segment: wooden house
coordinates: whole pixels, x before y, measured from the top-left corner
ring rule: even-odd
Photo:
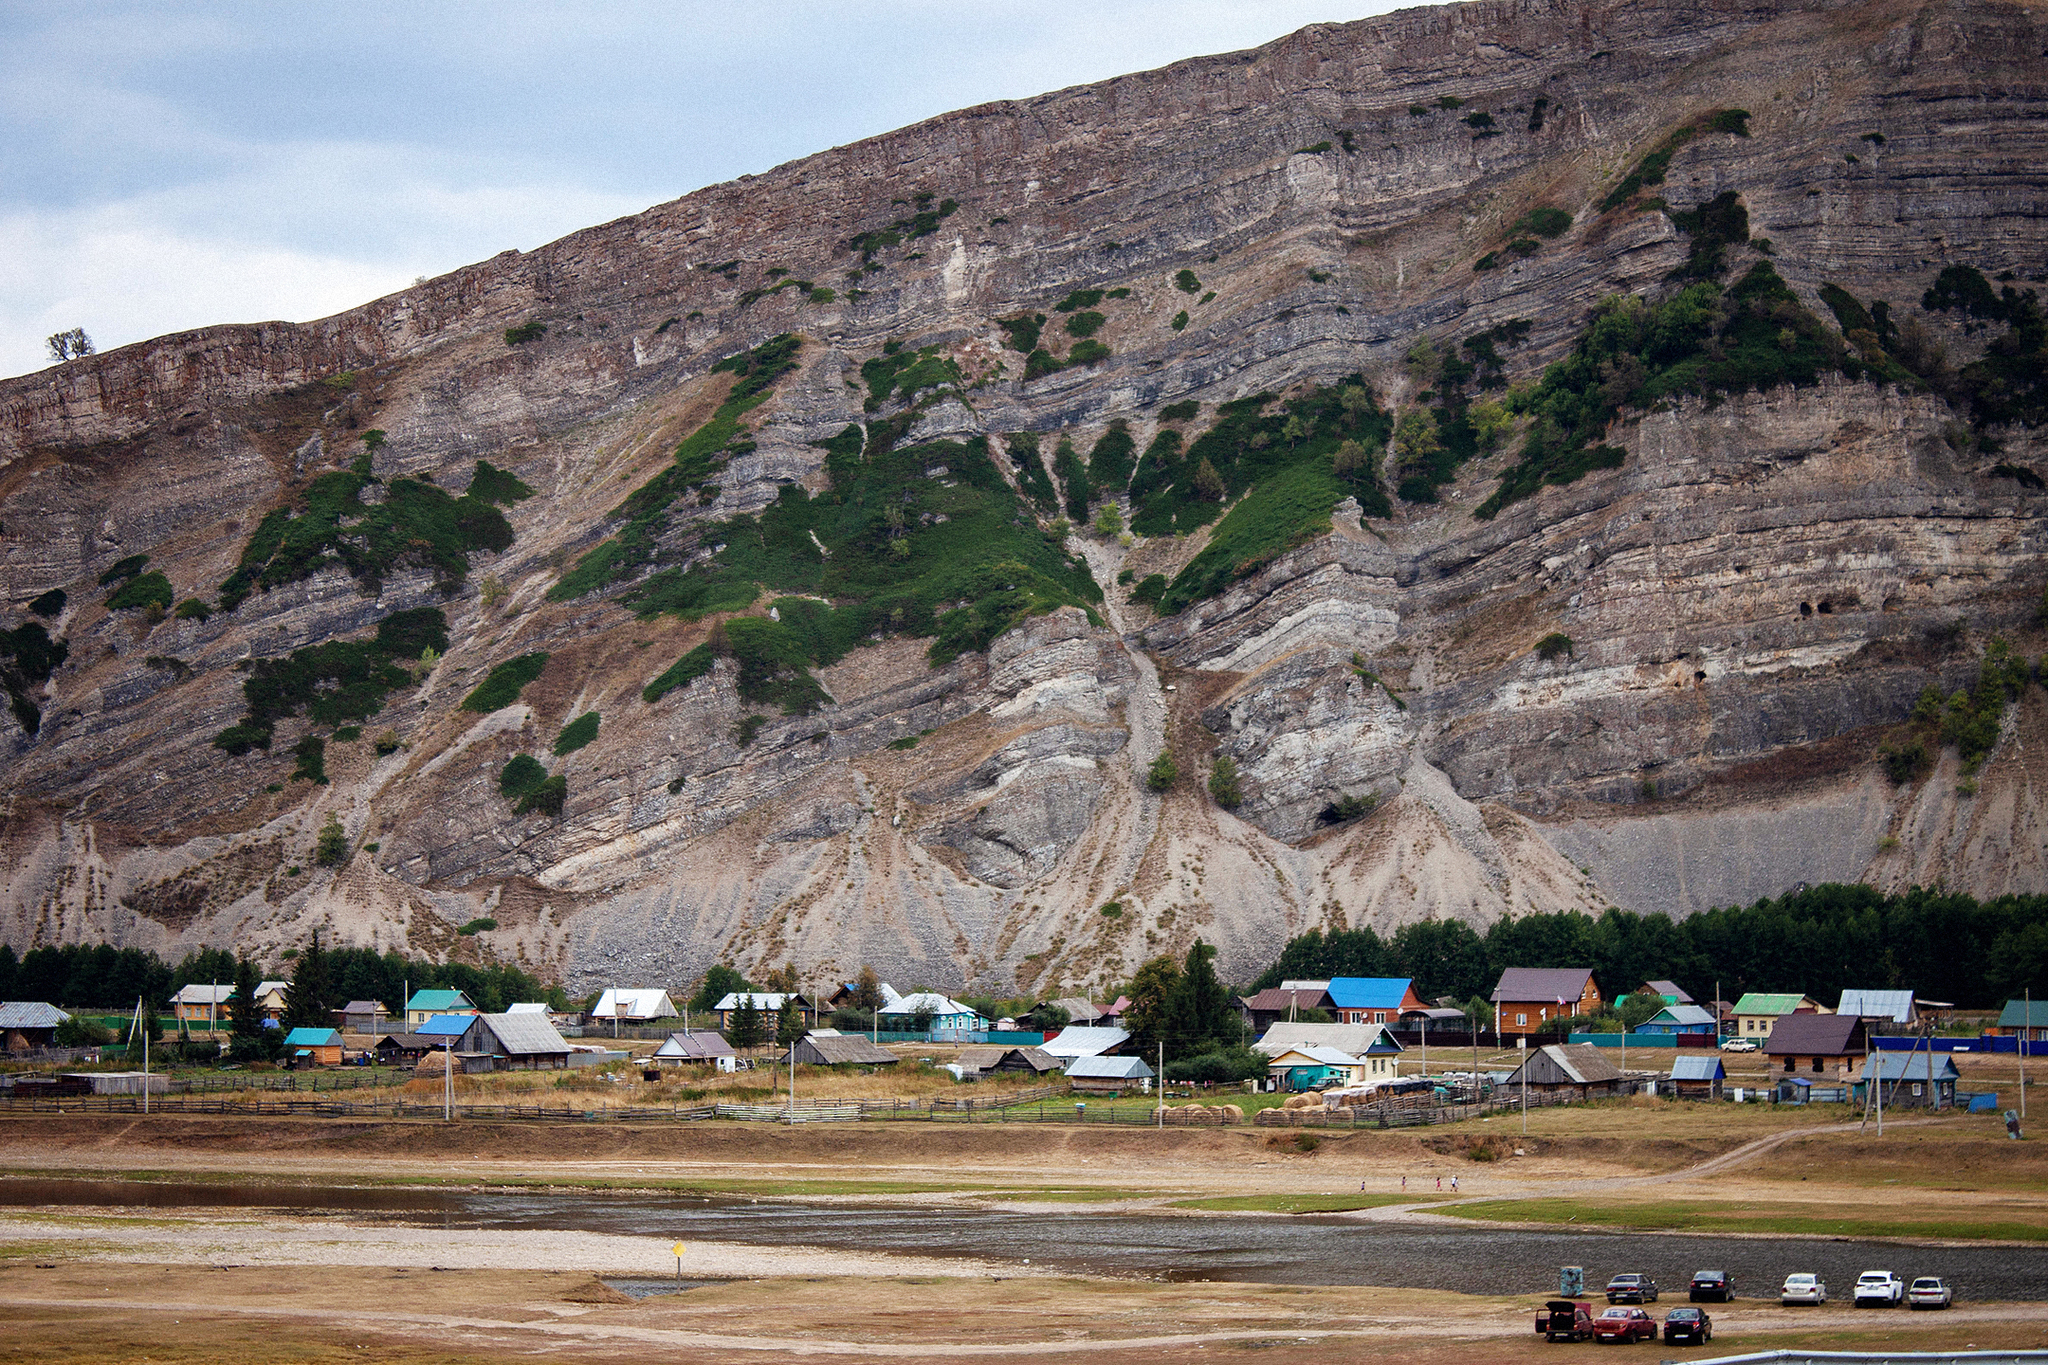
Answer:
[[[811,1066],[884,1066],[898,1064],[901,1060],[897,1055],[859,1035],[813,1031],[797,1041],[783,1060]]]
[[[225,1022],[229,1017],[228,1003],[233,995],[233,984],[212,984],[192,983],[183,987],[171,997],[169,1002],[174,1020],[187,1023]]]
[[[1811,1014],[1828,1012],[1817,1001],[1796,993],[1748,992],[1736,1001],[1733,1010],[1735,1022],[1734,1036],[1761,1042],[1768,1038],[1780,1018],[1797,1014]]]
[[[463,991],[452,989],[424,989],[414,992],[406,1004],[406,1026],[416,1032],[433,1017],[447,1015],[475,1015],[481,1012]]]
[[[1630,1086],[1624,1074],[1603,1056],[1600,1049],[1590,1044],[1551,1044],[1532,1050],[1522,1065],[1508,1077],[1505,1097],[1512,1097],[1525,1082],[1531,1094],[1570,1094],[1582,1100],[1629,1093]]]
[[[1072,1093],[1120,1095],[1128,1091],[1148,1092],[1155,1073],[1141,1058],[1096,1055],[1073,1058],[1066,1070]]]
[[[1865,1104],[1874,1077],[1880,1088],[1883,1108],[1926,1108],[1943,1109],[1953,1107],[1960,1072],[1948,1053],[1908,1052],[1881,1050],[1867,1058],[1854,1083],[1853,1096],[1858,1104]]]
[[[1337,1023],[1397,1025],[1404,1014],[1424,1010],[1427,1006],[1414,989],[1411,978],[1360,978],[1338,977],[1330,980],[1327,989]]]
[[[1276,1022],[1292,1021],[1301,1011],[1311,1009],[1333,1011],[1328,989],[1329,983],[1324,981],[1297,981],[1269,988],[1247,997],[1239,997],[1238,1005],[1254,1035],[1262,1034]]]
[[[0,1051],[19,1053],[53,1047],[55,1029],[71,1015],[45,1002],[24,1002],[0,1002]]]
[[[1590,968],[1505,968],[1492,995],[1497,1033],[1502,1036],[1533,1035],[1553,1020],[1594,1012],[1604,1003]]]
[[[1986,1035],[2012,1037],[2033,1041],[2048,1041],[2048,1000],[2038,1002],[2027,999],[2008,1000],[1996,1024],[1983,1030]]]
[[[342,1041],[338,1031],[332,1028],[300,1027],[289,1031],[284,1040],[284,1059],[288,1065],[297,1068],[340,1065],[342,1061]]]
[[[467,1062],[488,1057],[490,1070],[568,1069],[570,1046],[544,1014],[479,1014],[472,1016],[455,1043],[453,1050]]]
[[[1770,1063],[1788,1075],[1796,1073],[1810,1078],[1827,1076],[1846,1082],[1867,1051],[1866,1024],[1860,1016],[1833,1014],[1790,1014],[1779,1017],[1761,1049]]]

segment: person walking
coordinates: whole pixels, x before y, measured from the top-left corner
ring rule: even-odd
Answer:
[[[1438,1175],[1436,1178],[1436,1190],[1441,1193],[1442,1187],[1442,1176]]]
[[[1458,1190],[1458,1177],[1454,1174],[1451,1178],[1451,1191],[1455,1194]]]

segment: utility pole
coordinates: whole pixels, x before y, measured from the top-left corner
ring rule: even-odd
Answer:
[[[1527,1136],[1528,1072],[1527,1035],[1519,1035],[1518,1040],[1518,1050],[1523,1058],[1520,1069],[1522,1078],[1522,1133]]]
[[[1163,1119],[1165,1094],[1164,1090],[1165,1082],[1163,1056],[1163,1037],[1158,1044],[1158,1095],[1155,1107],[1157,1116],[1157,1126],[1163,1131]]]
[[[2024,1062],[2032,1028],[2031,1013],[2031,995],[2030,986],[2025,989],[2023,1005],[2023,1016],[2018,1045],[2019,1073],[2020,1116],[2023,1120],[2026,1116],[2026,1084]]]
[[[444,1035],[444,1122],[452,1122],[452,1036]]]

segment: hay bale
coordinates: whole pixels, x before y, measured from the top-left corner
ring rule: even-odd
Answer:
[[[1244,1120],[1244,1110],[1236,1104],[1225,1104],[1216,1107],[1225,1124],[1242,1124]]]
[[[1320,1107],[1323,1101],[1319,1095],[1307,1093],[1290,1095],[1283,1103],[1282,1108],[1286,1110],[1298,1110],[1311,1107]]]

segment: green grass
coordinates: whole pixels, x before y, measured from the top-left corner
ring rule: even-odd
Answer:
[[[141,573],[151,557],[145,553],[125,557],[111,566],[98,577],[98,585],[103,587],[132,578]]]
[[[576,751],[592,742],[598,733],[600,722],[600,712],[592,711],[583,714],[564,727],[553,746],[553,755],[560,757]]]
[[[687,652],[673,665],[642,690],[643,700],[650,703],[656,702],[668,693],[710,672],[715,660],[715,652],[707,642]]]
[[[1646,155],[1599,205],[1604,214],[1628,202],[1644,188],[1664,183],[1671,159],[1682,148],[1703,132],[1720,132],[1748,138],[1747,112],[1742,110],[1716,110],[1699,116],[1671,133],[1653,151]]]
[[[1476,1220],[1681,1231],[1867,1238],[1931,1237],[1940,1239],[2048,1242],[2048,1224],[1986,1219],[1960,1220],[1932,1212],[1923,1216],[1897,1210],[1845,1213],[1836,1205],[1771,1202],[1759,1205],[1716,1201],[1664,1201],[1622,1202],[1559,1198],[1495,1200],[1445,1206],[1440,1212]]]
[[[1105,315],[1096,311],[1082,311],[1067,318],[1064,328],[1068,335],[1077,338],[1091,337],[1105,325],[1107,320]]]
[[[324,740],[318,736],[308,736],[300,741],[294,748],[296,764],[288,780],[293,781],[304,779],[319,785],[327,785],[329,780],[324,765]]]
[[[550,816],[559,815],[566,795],[566,780],[560,776],[549,777],[538,760],[527,754],[514,755],[500,772],[499,783],[501,795],[514,802],[514,815],[523,815],[534,810],[539,810]]]
[[[1106,291],[1098,289],[1076,289],[1054,306],[1056,312],[1071,313],[1092,308],[1103,300]]]
[[[483,681],[465,697],[459,709],[485,714],[514,704],[524,687],[539,677],[550,656],[546,651],[523,655],[494,667]]]

